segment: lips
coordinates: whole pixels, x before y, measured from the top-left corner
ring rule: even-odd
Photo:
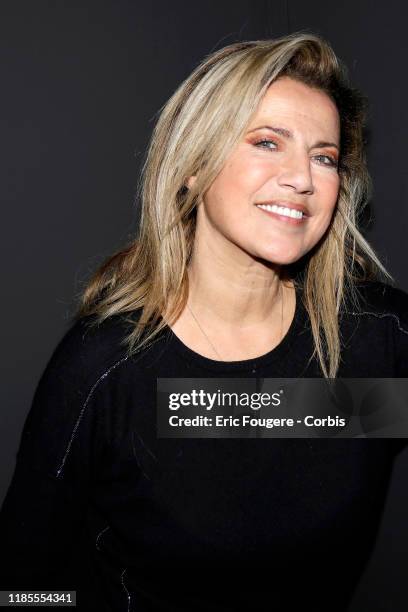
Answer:
[[[267,201],[257,202],[256,205],[274,205],[284,207],[295,210],[300,211],[306,216],[310,216],[309,212],[306,206],[296,203],[288,201],[282,200],[271,200]]]

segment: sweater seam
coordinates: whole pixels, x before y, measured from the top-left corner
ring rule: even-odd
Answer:
[[[358,312],[351,311],[353,312],[349,312],[349,314],[357,316],[362,315],[369,315],[374,316],[380,318],[387,317],[387,316],[392,318],[396,321],[399,332],[400,331],[408,335],[408,330],[404,329],[401,325],[401,323],[399,317],[394,313],[378,313],[366,311]]]
[[[106,370],[102,374],[93,385],[90,390],[81,409],[76,421],[69,440],[63,457],[56,472],[56,478],[60,478],[63,469],[66,461],[68,457],[74,438],[84,414],[87,407],[95,391],[99,385],[101,381],[105,379],[110,373],[129,358],[129,354],[116,362]]]

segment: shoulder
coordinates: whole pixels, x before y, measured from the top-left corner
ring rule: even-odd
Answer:
[[[92,396],[101,388],[107,389],[114,371],[119,371],[130,362],[135,363],[137,359],[129,357],[127,339],[137,320],[139,313],[135,311],[131,313],[123,313],[111,316],[101,322],[93,315],[74,321],[64,333],[56,345],[43,371],[35,392],[33,406],[39,405],[43,407],[52,401],[60,406],[65,406],[73,415],[89,403]]]
[[[99,323],[94,315],[89,316],[71,322],[67,330],[63,332],[50,357],[44,373],[50,375],[52,371],[57,371],[66,378],[76,381],[77,387],[80,380],[84,383],[94,381],[111,367],[126,357],[126,345],[125,341],[132,328],[132,321],[135,323],[137,315],[132,315],[131,322],[129,315],[119,314],[110,317]]]
[[[25,421],[17,457],[19,461],[43,471],[54,477],[59,477],[65,464],[66,459],[74,447],[80,450],[78,465],[82,464],[85,472],[85,453],[91,446],[91,440],[99,439],[100,433],[98,428],[107,417],[112,403],[106,391],[109,387],[110,374],[128,361],[126,345],[124,341],[132,326],[128,316],[116,314],[98,325],[94,317],[85,317],[72,323],[59,340],[48,361],[37,384],[30,409]],[[115,404],[115,410],[121,407]]]
[[[346,309],[346,313],[355,317],[368,318],[387,319],[395,325],[396,330],[408,334],[408,293],[400,288],[385,283],[381,281],[366,281],[356,285],[357,295],[357,299],[353,304],[349,301]]]
[[[353,371],[362,370],[364,376],[385,377],[408,377],[408,293],[399,288],[380,281],[366,281],[356,286],[356,299],[351,301],[350,296],[341,317],[341,329],[345,347],[351,349],[351,353],[347,354],[350,361],[353,365]]]

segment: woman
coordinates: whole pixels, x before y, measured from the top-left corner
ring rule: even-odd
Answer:
[[[380,280],[381,273],[391,279],[355,224],[370,192],[363,148],[364,98],[348,84],[345,70],[328,44],[317,35],[298,33],[280,39],[235,43],[208,56],[165,104],[154,131],[143,172],[141,226],[138,238],[103,264],[85,289],[75,322],[57,347],[39,383],[21,438],[16,470],[2,510],[3,589],[76,589],[78,609],[126,611],[164,610],[215,611],[281,609],[345,611],[372,550],[395,456],[403,444],[390,439],[159,439],[156,430],[156,383],[158,378],[345,377],[406,377],[408,370],[408,295]]]

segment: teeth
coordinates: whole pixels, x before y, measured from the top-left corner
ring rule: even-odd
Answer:
[[[261,208],[270,212],[278,213],[278,214],[294,218],[301,219],[305,214],[295,209],[291,209],[287,207],[279,206],[275,204],[271,205],[267,204],[258,204],[257,207]]]

